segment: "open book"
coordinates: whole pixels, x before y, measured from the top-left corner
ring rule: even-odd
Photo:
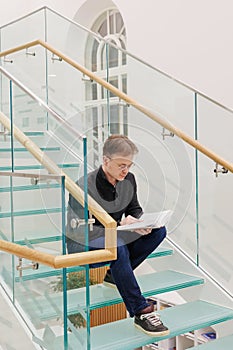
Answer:
[[[166,225],[169,221],[174,211],[168,210],[164,211],[151,213],[144,213],[139,219],[140,221],[131,224],[119,226],[117,228],[118,232],[120,230],[128,230],[133,231],[138,229],[151,228],[159,228]]]

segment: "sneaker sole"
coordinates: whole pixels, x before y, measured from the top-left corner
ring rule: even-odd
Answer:
[[[112,289],[117,289],[116,285],[115,284],[103,281],[103,285],[107,287],[114,288]]]
[[[147,331],[138,325],[136,324],[134,324],[136,328],[137,328],[142,331],[148,335],[152,336],[156,336],[160,337],[168,335],[171,332],[168,330],[160,332],[151,332]]]

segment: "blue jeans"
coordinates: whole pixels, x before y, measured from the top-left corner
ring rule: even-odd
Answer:
[[[128,311],[131,317],[137,314],[149,305],[148,303],[142,294],[133,271],[137,267],[159,246],[166,236],[166,227],[162,227],[158,229],[153,229],[150,234],[141,236],[135,240],[128,244],[124,244],[124,238],[123,230],[119,236],[118,234],[117,243],[117,259],[113,261],[109,262],[111,273],[116,285]],[[90,241],[90,250],[98,249],[104,249],[104,237],[100,237],[92,241]],[[68,254],[79,252],[81,251],[79,243],[74,241],[68,240],[67,245]],[[99,267],[107,264],[105,263],[90,264],[91,268]],[[94,249],[91,246],[95,247]]]

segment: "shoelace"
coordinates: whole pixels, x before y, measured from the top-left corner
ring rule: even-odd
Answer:
[[[155,326],[161,325],[162,323],[160,319],[160,315],[154,312],[150,313],[140,315],[140,317],[142,320],[145,319],[149,320],[150,323]]]

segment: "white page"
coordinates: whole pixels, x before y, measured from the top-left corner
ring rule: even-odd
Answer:
[[[140,221],[127,225],[118,226],[116,230],[128,230],[133,231],[137,229],[150,228],[158,228],[166,225],[169,221],[174,211],[168,210],[164,211],[151,213],[145,213],[140,217]]]

